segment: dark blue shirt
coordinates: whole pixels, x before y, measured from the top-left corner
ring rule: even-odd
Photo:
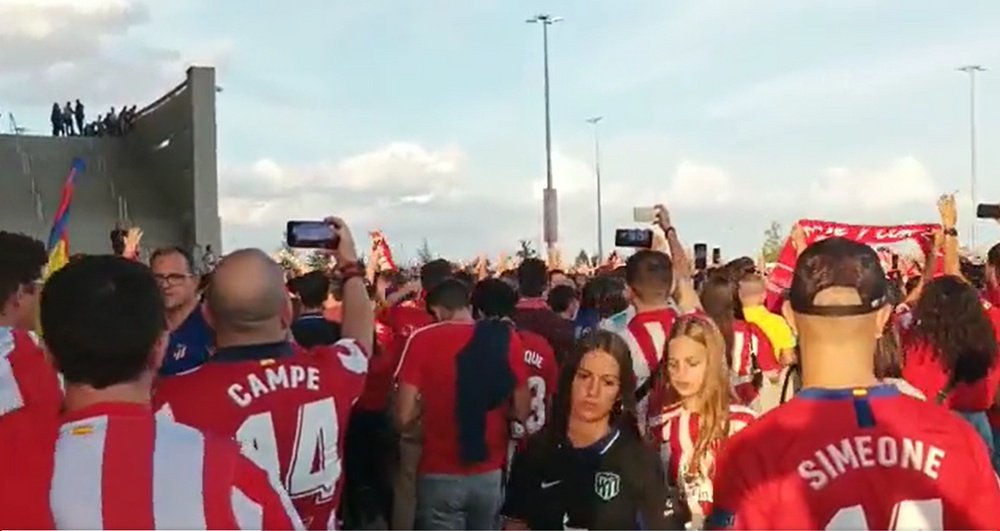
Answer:
[[[341,326],[337,323],[329,321],[321,314],[315,313],[301,314],[291,325],[290,328],[295,342],[304,347],[309,348],[326,345],[332,345],[341,339]]]
[[[166,376],[174,375],[194,369],[207,361],[214,346],[214,334],[205,319],[199,306],[194,309],[178,328],[171,332],[167,349],[159,375]]]

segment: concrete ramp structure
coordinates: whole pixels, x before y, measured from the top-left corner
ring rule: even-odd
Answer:
[[[74,158],[80,157],[87,167],[77,178],[68,228],[71,253],[111,253],[110,232],[118,222],[124,227],[139,226],[144,230],[143,248],[147,250],[168,245],[180,246],[191,251],[198,258],[207,244],[217,253],[221,253],[221,231],[218,210],[215,104],[216,85],[214,68],[194,67],[187,70],[187,79],[156,101],[140,110],[132,130],[123,137],[54,137],[19,135],[0,135],[0,229],[25,233],[46,241],[60,198],[61,190]]]

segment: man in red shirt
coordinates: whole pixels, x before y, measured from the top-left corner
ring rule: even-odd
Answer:
[[[986,270],[986,292],[985,297],[994,307],[1000,307],[1000,242],[990,248],[987,255]]]
[[[42,242],[24,235],[0,231],[0,426],[13,415],[37,415],[50,418],[56,418],[61,406],[62,392],[56,372],[46,360],[37,338],[31,330],[35,327],[37,314],[37,302],[41,287],[42,271],[48,259]]]
[[[0,488],[4,494],[13,493],[15,498],[3,500],[41,518],[36,522],[18,522],[26,526],[65,529],[301,529],[301,523],[283,490],[269,481],[267,474],[242,455],[236,444],[154,416],[149,401],[153,382],[163,358],[168,340],[163,302],[153,275],[146,266],[117,256],[85,256],[65,266],[48,280],[40,306],[46,345],[66,380],[65,412],[59,427],[39,428],[29,445],[22,439],[13,445],[26,464],[0,474],[0,482],[31,486],[23,490]],[[39,486],[39,476],[48,484]]]
[[[893,385],[879,385],[873,371],[876,343],[891,312],[885,275],[874,249],[839,237],[815,243],[798,258],[784,316],[799,334],[804,390],[729,440],[718,457],[715,480],[715,505],[707,523],[710,528],[745,529],[1000,529],[1000,488],[983,441],[967,422],[944,408],[902,395]]]
[[[637,412],[641,430],[645,431],[650,392],[655,385],[648,379],[657,372],[671,330],[678,313],[671,301],[671,295],[674,282],[672,260],[667,254],[651,250],[640,250],[627,260],[625,268],[626,279],[632,302],[628,309],[612,316],[600,324],[601,328],[618,334],[629,346],[637,383]]]
[[[492,529],[496,526],[502,495],[502,469],[506,460],[508,414],[512,394],[515,417],[522,420],[527,417],[529,402],[524,346],[508,322],[488,320],[477,323],[473,320],[468,287],[459,280],[449,279],[430,292],[427,303],[439,321],[412,334],[404,351],[398,372],[399,388],[395,412],[397,426],[403,429],[420,416],[424,429],[423,450],[420,462],[417,493],[417,524],[420,529]],[[417,410],[418,399],[422,406],[422,413]]]
[[[527,383],[530,394],[529,417],[523,422],[511,422],[511,444],[522,450],[528,436],[541,430],[545,425],[552,398],[558,385],[558,369],[554,352],[546,339],[540,335],[527,330],[518,329],[517,333],[523,344],[525,350],[524,361],[528,371]],[[517,294],[507,283],[498,279],[485,279],[476,285],[472,300],[474,309],[480,318],[505,320],[513,325],[513,318],[517,301]]]
[[[423,265],[420,271],[420,292],[417,300],[405,300],[385,309],[378,318],[387,330],[387,341],[384,356],[373,360],[372,372],[359,402],[363,411],[387,411],[394,376],[405,346],[414,331],[432,324],[434,320],[426,307],[425,296],[452,275],[452,266],[447,260],[435,259]],[[393,495],[391,529],[413,529],[416,512],[416,492],[417,470],[421,453],[422,428],[419,422],[415,422],[399,433],[398,457],[393,474]]]
[[[523,261],[517,268],[518,289],[520,297],[514,319],[519,329],[531,331],[544,337],[555,351],[557,360],[565,359],[573,346],[575,339],[574,323],[555,312],[549,307],[546,292],[550,287],[546,262],[536,258],[530,258]]]
[[[284,485],[305,525],[311,529],[337,529],[337,510],[342,484],[344,442],[351,408],[362,391],[373,337],[373,314],[350,232],[342,220],[330,219],[341,240],[334,254],[344,280],[344,306],[343,339],[332,345],[317,345],[307,350],[287,341],[292,309],[283,289],[281,267],[260,250],[248,249],[228,254],[217,266],[207,300],[207,317],[216,332],[216,351],[210,361],[191,373],[162,380],[154,398],[158,409],[172,415],[175,420],[216,435],[234,438],[243,445],[244,453]]]
[[[998,337],[1000,337],[1000,242],[991,247],[987,254],[986,273],[986,289],[984,297],[992,309],[988,314],[996,330]],[[995,470],[1000,470],[1000,406],[994,404],[988,415],[994,438],[993,462]]]

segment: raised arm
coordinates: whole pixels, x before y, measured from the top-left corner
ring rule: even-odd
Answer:
[[[937,204],[941,219],[944,235],[943,256],[944,254],[943,271],[945,275],[954,275],[964,279],[961,273],[958,249],[957,216],[957,209],[955,199],[953,195],[943,195],[939,199]]]
[[[675,296],[678,306],[684,311],[692,311],[701,308],[700,300],[694,288],[693,271],[691,263],[678,236],[676,228],[672,224],[669,212],[663,205],[657,205],[657,224],[666,236],[667,245],[673,264],[676,285]]]
[[[343,219],[331,217],[326,220],[335,230],[339,238],[338,246],[333,253],[343,278],[343,312],[342,337],[354,339],[363,347],[366,353],[372,353],[374,330],[374,310],[364,282],[365,271],[359,262],[354,239],[349,228]]]

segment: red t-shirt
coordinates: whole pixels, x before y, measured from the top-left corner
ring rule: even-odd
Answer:
[[[764,372],[768,372],[780,370],[770,341],[764,333],[757,325],[736,319],[733,323],[733,330],[732,361],[730,374],[732,385],[737,396],[743,405],[749,405],[759,396],[759,390],[753,386],[753,358],[756,357],[758,368]]]
[[[707,522],[708,528],[741,529],[1000,529],[1000,488],[985,445],[970,424],[947,409],[902,395],[891,385],[862,389],[829,390],[805,388],[787,403],[768,413],[729,440],[719,455],[714,482],[714,508]]]
[[[35,334],[31,332],[4,327],[0,327],[0,426],[7,415],[15,412],[26,415],[36,415],[53,419],[57,417],[61,408],[63,394],[58,374],[48,362]]]
[[[904,329],[901,335],[904,352],[903,378],[923,393],[929,401],[935,401],[937,396],[946,387],[949,377],[937,359],[935,350],[926,342],[914,336],[911,329]],[[964,383],[957,383],[946,397],[944,404],[955,410],[972,412],[985,411],[991,408],[995,401],[998,387],[1000,383],[1000,358],[984,377],[972,384]],[[983,300],[984,311],[993,324],[995,332],[1000,332],[1000,310]],[[1000,333],[996,334],[1000,341]]]
[[[380,351],[372,360],[372,366],[357,408],[370,411],[380,411],[386,409],[390,393],[393,389],[394,379],[405,346],[409,338],[415,330],[433,324],[434,320],[427,310],[422,300],[408,300],[382,310],[376,320],[376,338]]]
[[[334,529],[342,484],[344,441],[351,409],[361,392],[368,367],[368,357],[356,340],[344,339],[335,344],[305,349],[290,342],[218,349],[210,361],[192,372],[160,381],[154,397],[156,409],[171,414],[176,421],[223,437],[234,438],[242,444],[244,453],[275,478],[279,478],[307,527],[311,529]]]
[[[56,529],[49,506],[32,500],[43,500],[48,498],[55,442],[59,424],[58,416],[54,414],[50,416],[31,415],[27,410],[22,409],[4,416],[0,421],[0,505],[0,529]]]
[[[375,346],[364,388],[355,406],[357,410],[380,412],[387,408],[389,396],[392,389],[392,378],[398,362],[398,357],[392,353],[394,339],[392,329],[376,317],[375,324]]]
[[[544,427],[547,420],[548,405],[557,388],[558,382],[558,369],[554,352],[548,341],[539,334],[527,330],[519,329],[518,333],[525,350],[524,361],[528,372],[527,383],[531,398],[531,412],[525,423],[513,422],[511,429],[511,439],[517,439],[518,450],[522,450],[526,444],[527,437],[538,432]]]
[[[507,405],[502,405],[487,413],[485,436],[489,458],[484,462],[465,467],[461,462],[455,411],[457,379],[456,357],[472,338],[475,325],[473,321],[448,321],[434,324],[418,330],[411,335],[403,354],[397,376],[401,384],[412,385],[418,389],[421,397],[424,437],[419,472],[425,474],[473,475],[501,469],[505,461],[508,438]],[[528,365],[524,362],[527,350],[513,329],[509,349],[509,359],[516,387],[525,385],[529,376]]]
[[[710,450],[706,455],[701,468],[709,472],[709,476],[701,475],[694,476],[688,473],[699,433],[700,417],[697,413],[690,412],[679,403],[666,409],[660,414],[650,418],[649,423],[650,438],[655,444],[667,472],[668,481],[673,485],[681,488],[688,503],[697,503],[702,513],[706,515],[710,513],[713,500],[713,490],[710,473],[713,467],[716,450]],[[757,412],[742,405],[731,404],[729,408],[729,437],[743,429],[757,418]]]
[[[148,405],[112,402],[99,404],[65,415],[61,426],[36,439],[37,443],[24,458],[35,465],[14,470],[7,480],[33,485],[35,480],[27,474],[41,475],[47,484],[45,489],[31,488],[13,491],[14,498],[3,501],[18,505],[26,514],[45,515],[51,520],[32,523],[34,527],[54,524],[55,529],[301,529],[302,524],[283,490],[270,482],[266,473],[241,454],[238,446],[225,439],[207,436],[196,430],[153,415]]]

